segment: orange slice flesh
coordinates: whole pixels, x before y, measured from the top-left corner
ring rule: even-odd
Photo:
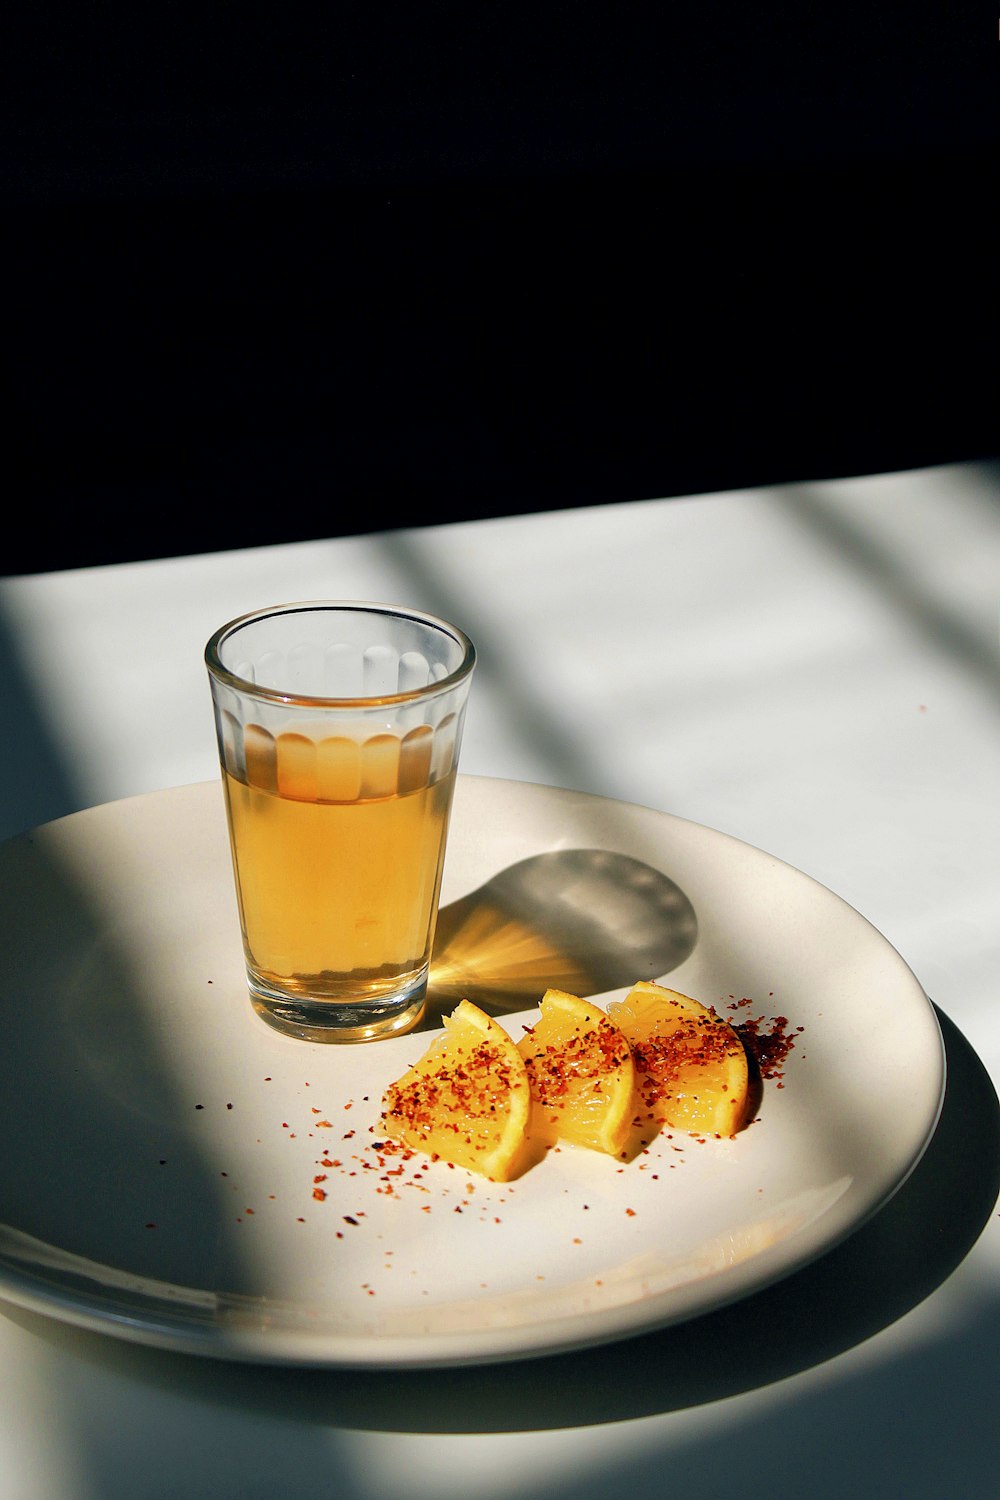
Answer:
[[[744,1122],[748,1106],[749,1078],[746,1052],[738,1035],[718,1014],[687,995],[643,980],[635,985],[623,1001],[609,1003],[608,1013],[629,1040],[635,1063],[639,1119],[684,1130],[728,1136],[735,1134]]]
[[[624,1151],[635,1111],[633,1059],[628,1041],[606,1013],[593,1003],[557,989],[548,989],[540,1000],[540,1018],[517,1045],[527,1069],[532,1099],[531,1136],[547,1146],[561,1139],[615,1156]]]
[[[402,1077],[390,1085],[384,1096],[382,1126],[388,1137],[404,1145],[496,1181],[509,1181],[524,1165],[532,1100],[525,1065],[512,1038],[496,1021],[465,999],[444,1020],[444,1028],[424,1054]]]

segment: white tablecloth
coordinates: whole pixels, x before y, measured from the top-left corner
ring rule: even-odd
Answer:
[[[761,1487],[773,1500],[905,1494],[909,1500],[986,1500],[1000,1489],[994,1414],[1000,1359],[1000,1235],[996,1207],[1000,1039],[1000,467],[959,465],[910,473],[594,508],[8,579],[0,584],[0,678],[5,690],[5,757],[0,836],[91,805],[219,774],[202,648],[217,624],[262,604],[318,597],[395,600],[454,619],[480,651],[462,758],[463,772],[564,786],[652,806],[728,832],[806,871],[859,909],[902,954],[942,1014],[952,1083],[931,1166],[856,1239],[787,1285],[699,1323],[558,1361],[400,1377],[231,1367],[154,1351],[11,1308],[0,1311],[0,1496],[8,1500],[143,1500],[147,1497],[491,1497],[714,1496]]]

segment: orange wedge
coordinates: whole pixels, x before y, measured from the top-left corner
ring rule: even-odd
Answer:
[[[413,1149],[497,1181],[507,1181],[517,1174],[524,1162],[531,1103],[526,1067],[510,1035],[494,1020],[466,999],[444,1021],[444,1028],[417,1063],[387,1089],[383,1101],[382,1127],[388,1137]]]
[[[546,1145],[560,1139],[613,1155],[621,1154],[628,1138],[635,1109],[633,1060],[628,1041],[604,1011],[590,1002],[557,989],[547,989],[540,1003],[540,1018],[517,1045],[526,1066],[532,1097],[531,1135]]]
[[[731,1026],[712,1010],[688,996],[647,981],[638,982],[623,1001],[609,1003],[608,1013],[629,1040],[636,1068],[636,1089],[642,1118],[679,1129],[729,1136],[736,1133],[744,1121],[748,1107],[749,1081],[747,1058],[742,1042]]]

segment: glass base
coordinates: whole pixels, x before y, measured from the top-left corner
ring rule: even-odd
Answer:
[[[422,1018],[426,1005],[427,972],[425,968],[415,982],[411,982],[400,992],[378,998],[335,999],[293,995],[267,986],[252,974],[247,974],[251,1002],[256,1014],[270,1026],[287,1036],[316,1043],[359,1043],[403,1035],[412,1030]]]

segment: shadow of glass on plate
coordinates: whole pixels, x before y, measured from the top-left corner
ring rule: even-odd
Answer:
[[[440,909],[431,966],[424,1028],[440,1024],[441,1015],[465,998],[493,1015],[536,1006],[546,988],[560,988],[585,998],[670,972],[690,955],[698,938],[695,908],[681,889],[666,875],[639,860],[606,850],[581,848],[554,851],[528,858],[498,873],[476,891]]]
[[[806,1371],[868,1340],[929,1297],[968,1255],[994,1210],[1000,1188],[1000,1105],[986,1068],[957,1028],[938,1011],[946,1049],[948,1084],[939,1124],[922,1159],[890,1200],[866,1223],[821,1258],[767,1289],[696,1319],[591,1349],[484,1365],[435,1369],[330,1371],[235,1364],[168,1353],[69,1328],[11,1307],[5,1315],[85,1359],[162,1388],[230,1406],[350,1430],[426,1433],[512,1432],[607,1424],[723,1400]],[[952,1337],[951,1359],[994,1358],[1000,1319],[1000,1296]]]

